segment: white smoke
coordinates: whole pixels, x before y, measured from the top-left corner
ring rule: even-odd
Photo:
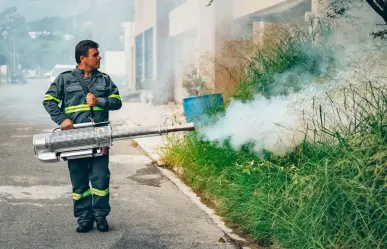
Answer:
[[[270,150],[274,150],[279,147],[291,147],[294,145],[288,143],[293,140],[289,135],[292,136],[288,131],[295,129],[299,120],[297,115],[291,114],[288,109],[289,101],[288,97],[277,97],[271,100],[262,97],[258,97],[251,102],[247,104],[237,101],[232,102],[227,111],[226,115],[214,125],[203,129],[206,138],[212,141],[221,141],[230,138],[230,144],[236,148],[239,148],[243,145],[249,142],[254,142],[254,150],[258,152],[265,148]],[[286,140],[281,146],[279,143],[279,138],[281,131],[285,132]]]
[[[327,88],[313,84],[309,86],[297,93],[292,93],[286,96],[278,96],[268,99],[262,96],[256,96],[255,99],[247,103],[235,100],[230,103],[224,116],[212,125],[204,127],[199,130],[205,140],[223,142],[228,140],[235,149],[239,149],[244,145],[252,142],[254,151],[259,152],[265,149],[278,154],[283,154],[302,142],[305,136],[304,131],[301,127],[303,127],[303,112],[305,107],[310,108],[313,96],[322,94]]]
[[[331,78],[326,80],[324,85],[316,84],[313,77],[305,72],[295,69],[276,75],[273,92],[278,95],[269,99],[258,95],[251,101],[247,103],[231,100],[225,115],[221,117],[212,125],[199,129],[204,139],[214,142],[222,142],[228,140],[235,150],[248,143],[252,143],[256,152],[260,152],[265,149],[278,154],[283,154],[301,143],[305,136],[305,122],[304,115],[306,110],[310,112],[305,115],[313,116],[312,109],[313,98],[326,97],[326,92],[340,88],[350,83],[354,84],[374,80],[384,73],[382,69],[383,61],[383,50],[378,42],[374,40],[370,34],[380,18],[365,5],[364,8],[352,10],[342,19],[336,27],[336,35],[330,39],[341,50],[336,50],[333,56],[336,62],[340,63],[334,73],[330,74]],[[291,79],[296,79],[301,90],[296,93],[288,86]],[[322,72],[326,72],[326,64],[323,63],[319,65]],[[361,25],[366,23],[365,30],[358,30]],[[280,96],[284,91],[291,93],[286,96]],[[344,18],[350,18],[353,22],[347,22]]]

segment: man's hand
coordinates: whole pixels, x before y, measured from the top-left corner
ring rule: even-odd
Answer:
[[[61,124],[60,126],[62,130],[68,130],[73,129],[73,121],[69,119],[65,119]]]
[[[91,107],[92,107],[96,106],[97,102],[97,100],[96,96],[90,93],[89,92],[86,98],[87,104]]]

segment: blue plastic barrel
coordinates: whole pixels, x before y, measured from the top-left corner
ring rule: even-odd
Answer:
[[[205,95],[188,97],[183,99],[183,104],[185,116],[187,122],[201,123],[206,121],[211,114],[218,112],[224,109],[224,103],[222,95],[219,93],[215,94],[207,94]]]

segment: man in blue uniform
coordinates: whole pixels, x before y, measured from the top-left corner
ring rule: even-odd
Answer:
[[[122,104],[118,89],[109,76],[99,71],[101,57],[98,50],[99,45],[95,42],[90,40],[85,40],[78,43],[75,49],[75,58],[78,65],[74,70],[61,73],[51,85],[46,93],[43,103],[46,110],[50,115],[52,120],[58,124],[63,130],[72,129],[74,124],[90,122],[92,118],[95,123],[109,121],[109,111],[121,109]],[[110,171],[108,166],[109,162],[109,148],[106,148],[104,156],[68,160],[68,165],[73,191],[74,216],[77,218],[78,225],[76,231],[82,233],[87,232],[93,229],[95,220],[98,231],[104,232],[108,231],[109,227],[106,217],[110,213],[109,194]]]

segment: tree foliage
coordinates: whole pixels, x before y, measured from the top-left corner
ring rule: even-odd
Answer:
[[[343,16],[348,10],[355,9],[365,2],[366,3],[385,21],[383,26],[387,25],[387,0],[332,0],[327,11],[327,16],[330,18],[337,18]],[[371,33],[374,38],[378,38],[380,39],[387,40],[387,29],[385,28]]]
[[[18,39],[25,34],[24,30],[25,26],[25,21],[24,17],[20,15],[15,7],[7,8],[2,12],[0,14],[0,52],[1,64],[5,64],[11,61],[12,54],[11,53],[13,45],[13,41],[17,37]]]
[[[25,69],[33,69],[42,68],[47,71],[52,68],[54,64],[67,63],[74,62],[73,53],[74,46],[73,41],[64,39],[64,35],[66,31],[70,30],[72,23],[68,21],[69,18],[56,17],[44,18],[40,20],[30,22],[26,22],[25,18],[19,14],[17,8],[13,7],[2,10],[0,14],[0,64],[9,64],[16,57],[19,64]],[[35,32],[36,36],[31,35]]]
[[[353,8],[356,8],[359,3],[366,2],[383,20],[387,26],[387,0],[329,0],[319,0],[322,2],[330,1],[329,7],[326,13],[328,17],[332,18],[336,18],[342,16],[349,10]],[[386,39],[387,41],[387,28],[379,31],[371,33],[375,38]],[[212,5],[215,0],[209,0],[207,7]]]
[[[356,8],[361,3],[366,2],[384,21],[387,25],[387,0],[332,0],[330,6],[328,10],[328,16],[333,18],[339,16],[341,16],[350,9]]]
[[[9,7],[11,8],[7,8],[2,12],[0,14],[0,32],[2,35],[4,31],[5,32],[9,34],[13,34],[13,33],[22,31],[25,25],[25,18],[19,14],[16,7]]]

